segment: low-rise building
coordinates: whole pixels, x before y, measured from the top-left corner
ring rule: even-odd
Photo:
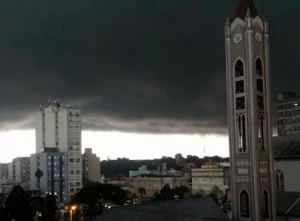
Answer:
[[[144,197],[153,197],[154,193],[155,193],[159,191],[167,184],[172,188],[183,186],[189,186],[189,180],[184,177],[168,176],[162,176],[160,177],[136,177],[124,178],[124,184],[125,186],[129,186],[135,188],[144,188],[146,193]]]
[[[148,170],[147,166],[145,165],[143,165],[139,167],[138,170],[134,171],[135,170],[130,170],[129,173],[129,177],[134,177],[142,175],[153,174],[158,174],[158,171],[156,170]]]
[[[9,163],[7,165],[7,178],[10,183],[14,183],[16,185],[18,184],[23,186],[24,189],[25,187],[25,190],[28,190],[30,185],[30,170],[31,172],[30,163],[30,158],[28,157],[19,157],[14,159]]]
[[[193,168],[192,171],[192,189],[194,194],[200,193],[203,191],[207,193],[209,193],[215,185],[216,186],[220,188],[220,190],[221,190],[225,192],[228,188],[229,182],[229,165],[226,167],[217,164],[212,162],[208,162],[205,164],[201,166],[203,167],[199,168]]]
[[[0,163],[0,180],[3,179],[8,179],[8,163]]]
[[[100,171],[100,159],[96,154],[92,153],[92,149],[90,148],[86,148],[85,151],[82,156],[82,161],[83,171],[82,169],[83,175],[82,174],[83,180],[83,182],[88,181],[100,182],[100,176],[101,178]]]

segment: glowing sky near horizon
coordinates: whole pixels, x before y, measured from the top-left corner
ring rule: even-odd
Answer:
[[[124,157],[132,159],[147,159],[160,158],[163,156],[169,156],[174,157],[176,153],[180,153],[184,156],[189,154],[203,157],[204,153],[207,156],[217,155],[226,157],[229,155],[228,144],[228,140],[227,136],[213,135],[194,135],[172,134],[142,134],[118,132],[86,131],[82,131],[82,148],[92,148],[95,153],[103,160],[108,158],[113,159],[120,157]],[[14,158],[24,156],[28,156],[35,152],[35,134],[34,130],[11,130],[13,131],[0,132],[0,162],[4,163],[10,161]]]

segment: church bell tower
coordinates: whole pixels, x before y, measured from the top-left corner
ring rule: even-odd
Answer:
[[[262,221],[264,220],[275,221],[275,200],[273,154],[271,145],[272,131],[270,123],[270,83],[269,74],[270,70],[269,63],[269,36],[268,23],[264,17],[259,15],[252,0],[239,0],[235,15],[231,18],[227,18],[225,28],[226,65],[227,97],[227,103],[229,135],[231,178],[230,183],[230,189],[233,221]]]

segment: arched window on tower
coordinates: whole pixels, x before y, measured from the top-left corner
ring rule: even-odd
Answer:
[[[243,217],[250,217],[250,209],[249,196],[246,190],[242,190],[240,194],[240,216]]]
[[[284,190],[284,176],[281,170],[277,170],[275,175],[276,181],[276,186],[277,190]]]
[[[262,192],[261,197],[262,213],[263,218],[268,218],[269,216],[269,196],[268,192],[264,189]]]
[[[236,61],[235,66],[235,77],[239,77],[244,76],[244,65],[243,63],[240,59]]]
[[[258,57],[256,61],[256,75],[261,76],[262,76],[263,72],[262,62],[260,58]]]

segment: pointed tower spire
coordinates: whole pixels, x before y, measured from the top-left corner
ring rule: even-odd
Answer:
[[[250,8],[248,6],[246,13],[246,17],[244,18],[251,18],[252,16],[252,14]]]
[[[251,14],[251,16],[255,17],[258,14],[254,3],[253,0],[238,0],[238,3],[235,16],[244,19],[247,15],[247,11],[249,10]]]

